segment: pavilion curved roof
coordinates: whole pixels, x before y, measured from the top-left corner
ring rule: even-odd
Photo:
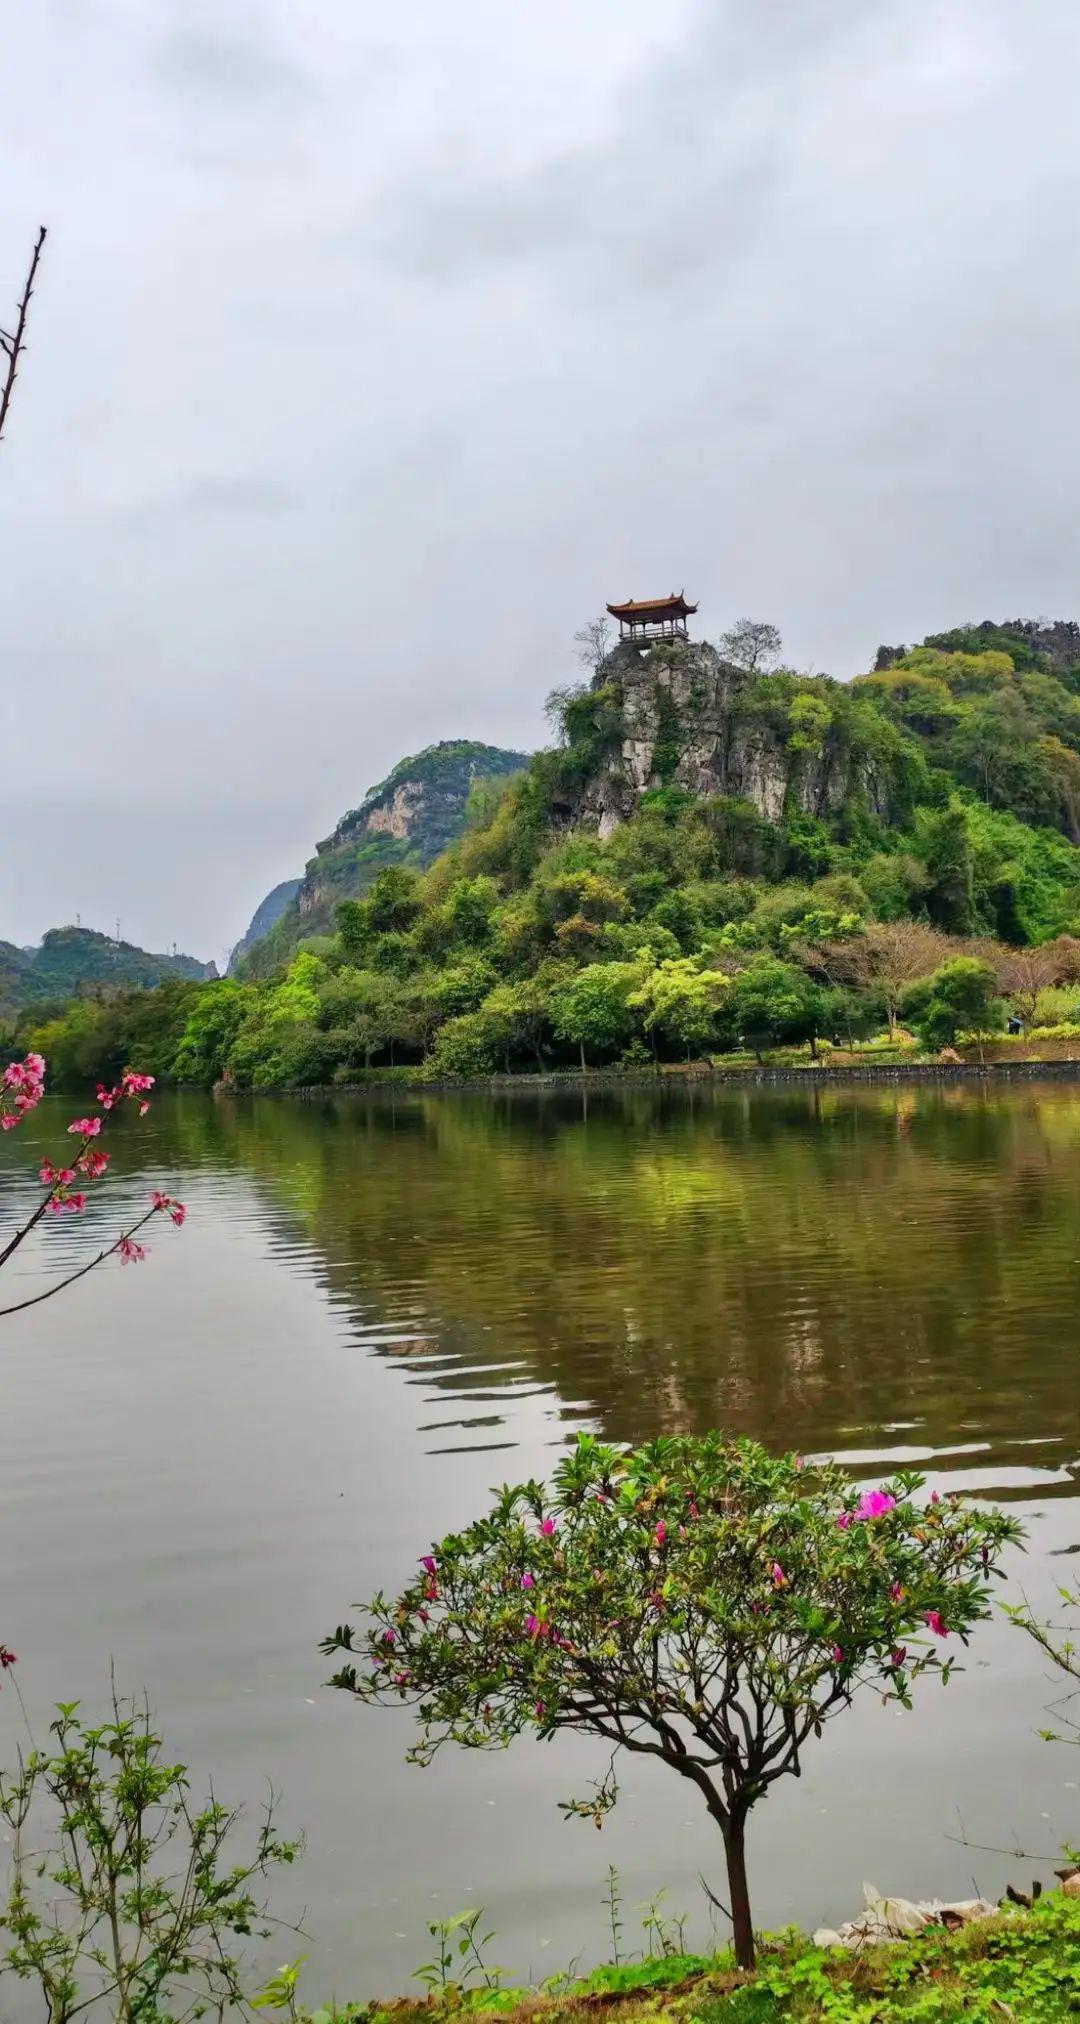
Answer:
[[[608,603],[606,607],[609,614],[620,619],[659,619],[672,616],[684,616],[695,613],[698,608],[696,604],[687,601],[683,591],[663,597],[643,600],[630,600],[623,603]]]

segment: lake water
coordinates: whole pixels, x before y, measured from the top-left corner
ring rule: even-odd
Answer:
[[[933,1482],[1008,1501],[1029,1527],[1029,1551],[1013,1570],[1037,1602],[1077,1569],[1080,1540],[1080,1089],[681,1091],[317,1101],[170,1096],[119,1129],[114,1174],[85,1219],[57,1222],[4,1273],[5,1305],[96,1248],[132,1203],[160,1184],[188,1202],[186,1228],[154,1227],[146,1265],[104,1268],[71,1294],[0,1324],[0,1634],[20,1654],[19,1681],[35,1727],[58,1697],[102,1705],[112,1659],[121,1687],[149,1692],[172,1749],[232,1801],[280,1789],[282,1824],[307,1832],[306,1858],[274,1897],[285,1916],[307,1906],[305,1942],[284,1933],[268,1950],[273,1963],[307,1950],[309,1997],[399,1989],[429,1952],[427,1921],[479,1902],[499,1935],[495,1960],[534,1977],[608,1954],[601,1890],[609,1861],[622,1871],[628,1947],[642,1902],[664,1886],[697,1940],[707,1935],[698,1875],[723,1876],[716,1832],[671,1774],[627,1763],[618,1808],[601,1836],[555,1810],[605,1766],[599,1745],[521,1743],[493,1759],[445,1752],[430,1771],[405,1766],[410,1719],[326,1692],[318,1640],[371,1591],[406,1578],[433,1536],[477,1513],[492,1485],[547,1470],[580,1427],[623,1439],[718,1425],[808,1453],[835,1453],[870,1482],[901,1461],[924,1464]],[[759,1923],[837,1921],[856,1906],[863,1877],[897,1893],[996,1891],[1032,1866],[962,1846],[955,1837],[1049,1854],[1080,1833],[1080,1754],[1036,1739],[1054,1688],[1033,1646],[1001,1622],[981,1630],[952,1686],[924,1683],[913,1717],[871,1700],[844,1716],[750,1822],[751,1884]],[[3,1224],[36,1198],[31,1156],[55,1149],[73,1105],[50,1102],[0,1145]],[[21,1732],[17,1699],[0,1696],[0,1756],[10,1761]]]

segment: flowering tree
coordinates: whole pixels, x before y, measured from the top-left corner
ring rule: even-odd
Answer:
[[[66,1129],[76,1143],[61,1163],[44,1158],[38,1170],[43,1196],[25,1224],[0,1246],[0,1266],[2,1270],[44,1217],[80,1213],[86,1208],[89,1188],[106,1176],[110,1158],[99,1142],[112,1114],[121,1104],[135,1100],[141,1117],[150,1109],[148,1093],[156,1078],[127,1070],[113,1088],[98,1087],[96,1112],[74,1120]],[[88,1274],[110,1256],[117,1255],[123,1265],[144,1260],[148,1248],[137,1240],[139,1231],[157,1214],[166,1213],[178,1227],[186,1220],[184,1204],[155,1189],[149,1208],[83,1265],[34,1295],[0,1309],[0,1319],[39,1304]],[[41,1054],[30,1053],[21,1061],[11,1062],[0,1075],[0,1131],[7,1133],[18,1128],[39,1103],[43,1095],[46,1064]],[[0,1678],[16,1661],[15,1655],[0,1640]]]
[[[1015,1522],[995,1511],[973,1510],[955,1497],[916,1504],[922,1477],[902,1471],[882,1489],[860,1493],[842,1470],[769,1455],[759,1444],[712,1435],[659,1440],[627,1453],[583,1435],[547,1490],[535,1481],[502,1491],[489,1515],[433,1547],[398,1600],[375,1596],[361,1632],[342,1624],[322,1648],[354,1655],[331,1682],[367,1702],[404,1702],[415,1707],[423,1731],[409,1758],[424,1765],[446,1740],[476,1748],[500,1748],[527,1729],[546,1739],[565,1728],[597,1734],[614,1747],[655,1757],[696,1786],[724,1838],[737,1960],[752,1967],[754,1947],[745,1857],[746,1817],[779,1776],[800,1772],[804,1746],[866,1685],[909,1708],[914,1681],[931,1670],[947,1680],[954,1666],[949,1640],[965,1643],[975,1623],[989,1614],[987,1583],[1004,1543],[1019,1536]],[[566,1811],[599,1820],[616,1793],[609,1776],[593,1801],[570,1801]]]
[[[0,1246],[0,1270],[5,1266],[44,1217],[81,1213],[87,1205],[89,1188],[105,1176],[111,1156],[99,1144],[115,1110],[126,1102],[137,1102],[140,1117],[150,1109],[148,1093],[155,1078],[128,1070],[114,1087],[98,1086],[96,1110],[71,1122],[66,1130],[76,1143],[60,1163],[46,1157],[38,1167],[43,1196],[25,1224]],[[156,1215],[167,1214],[176,1226],[184,1223],[185,1205],[156,1189],[150,1197],[151,1206],[85,1264],[25,1300],[0,1308],[0,1319],[49,1299],[115,1254],[124,1265],[143,1260],[147,1254],[146,1246],[137,1241],[139,1231]],[[43,1094],[46,1065],[40,1054],[30,1053],[24,1060],[10,1063],[0,1077],[0,1131],[14,1131],[37,1106]]]

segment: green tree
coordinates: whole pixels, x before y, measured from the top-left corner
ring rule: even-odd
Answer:
[[[931,923],[947,933],[970,934],[975,926],[972,851],[965,811],[955,806],[935,815],[928,815],[921,826],[920,837],[928,875],[925,904]]]
[[[440,1028],[436,1035],[430,1059],[431,1066],[437,1073],[457,1077],[490,1075],[500,1064],[505,1044],[505,1030],[501,1022],[481,1009],[450,1018]]]
[[[553,993],[551,1011],[555,1036],[578,1046],[582,1070],[587,1069],[587,1052],[610,1055],[625,1046],[633,1036],[638,1022],[632,998],[643,977],[640,964],[612,962],[588,965]]]
[[[997,1030],[1003,1025],[1004,1014],[994,970],[989,963],[974,957],[957,957],[942,965],[928,978],[912,987],[902,1000],[902,1011],[916,1028],[925,1045],[931,1048],[953,1045],[960,1031],[986,1032]]]
[[[445,1742],[497,1750],[525,1731],[547,1739],[565,1729],[593,1734],[618,1750],[649,1755],[695,1786],[724,1839],[737,1960],[752,1967],[754,1946],[745,1846],[747,1816],[779,1777],[801,1771],[804,1748],[863,1686],[910,1707],[912,1685],[923,1673],[952,1671],[940,1641],[954,1636],[962,1643],[990,1611],[985,1587],[1003,1544],[1019,1536],[1018,1525],[997,1511],[967,1507],[959,1497],[921,1507],[912,1500],[924,1479],[902,1471],[881,1490],[862,1494],[836,1466],[805,1467],[796,1456],[773,1457],[755,1443],[712,1435],[654,1441],[630,1454],[583,1435],[547,1490],[536,1481],[503,1490],[486,1517],[435,1545],[399,1598],[374,1597],[361,1632],[342,1624],[322,1648],[350,1655],[332,1683],[365,1701],[412,1705],[423,1728],[409,1757],[425,1765]],[[569,1801],[566,1811],[599,1821],[616,1794],[611,1773],[590,1799]]]
[[[691,956],[661,962],[647,974],[639,990],[630,997],[629,1006],[642,1013],[645,1030],[653,1035],[659,1034],[672,1044],[684,1050],[688,1061],[694,1048],[701,1050],[715,1044],[717,1012],[730,990],[730,980],[724,973],[702,968],[700,961]]]
[[[499,891],[494,879],[484,874],[475,877],[459,879],[452,886],[445,903],[444,912],[454,939],[476,947],[485,945],[490,940],[493,918],[499,902]]]
[[[736,1033],[752,1047],[760,1060],[766,1047],[810,1041],[812,1052],[826,1022],[827,1008],[822,991],[801,969],[778,959],[766,958],[735,974],[727,1002],[728,1018]]]
[[[406,932],[412,925],[422,908],[417,873],[402,865],[388,865],[377,875],[364,902],[369,923],[375,933]]]
[[[365,1070],[370,1068],[373,1055],[388,1043],[393,1026],[393,1013],[400,996],[401,988],[397,980],[386,973],[369,969],[344,969],[336,974],[321,992],[322,1017],[335,1035],[347,1061],[360,1060]]]
[[[221,1078],[226,1070],[232,1045],[241,1026],[256,1002],[256,992],[252,986],[224,979],[202,989],[192,997],[183,1031],[171,1069],[177,1080],[212,1084]]]
[[[505,1053],[524,1053],[532,1056],[537,1071],[543,1073],[543,1041],[551,1026],[550,988],[542,977],[533,976],[499,984],[484,1000],[481,1009],[501,1030]]]

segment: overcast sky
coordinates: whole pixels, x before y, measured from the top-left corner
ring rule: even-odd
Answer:
[[[706,638],[743,613],[777,622],[792,662],[847,677],[867,667],[877,646],[981,615],[1079,615],[1077,477],[1080,466],[1077,86],[1080,16],[1075,0],[328,0],[37,0],[7,13],[1,86],[0,298],[14,299],[39,220],[50,226],[25,369],[0,457],[0,627],[6,738],[0,937],[25,942],[73,918],[219,960],[260,899],[404,752],[452,735],[530,747],[543,738],[543,695],[573,670],[570,634],[606,600],[687,587]]]

